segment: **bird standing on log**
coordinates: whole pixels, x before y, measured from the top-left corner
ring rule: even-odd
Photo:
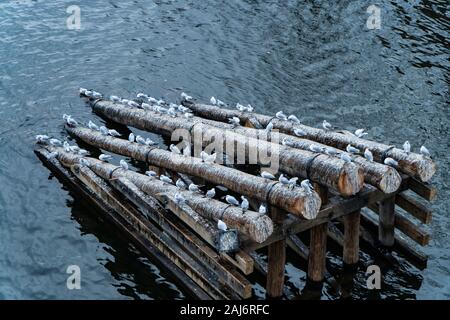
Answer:
[[[431,155],[429,151],[425,146],[421,146],[420,151],[421,154],[426,157],[431,157]]]
[[[156,175],[157,175],[155,171],[149,170],[151,171],[146,171],[145,174],[150,177],[156,177]]]
[[[403,149],[406,153],[410,153],[411,150],[411,146],[409,141],[405,141],[403,145]]]
[[[388,157],[384,160],[384,164],[394,167],[397,167],[398,166],[398,162],[392,158]]]
[[[227,231],[227,225],[223,221],[219,219],[217,225],[218,229],[222,231]]]
[[[332,130],[332,126],[327,120],[323,120],[322,125],[322,127],[326,130]]]
[[[279,182],[283,185],[289,185],[289,180],[290,179],[286,178],[282,173],[279,178]]]
[[[176,184],[175,184],[178,189],[186,189],[187,187],[187,185],[180,179],[179,178],[176,182]]]
[[[128,170],[129,168],[128,164],[125,160],[121,159],[123,160],[119,160],[121,161],[119,162],[122,169],[124,170]]]
[[[297,128],[294,129],[294,134],[299,137],[301,137],[307,135],[305,131],[301,129]]]
[[[240,119],[237,117],[231,117],[233,118],[229,118],[228,120],[231,125],[232,123],[233,128],[240,125]]]
[[[354,134],[359,138],[361,138],[368,134],[369,133],[365,132],[365,129],[358,129],[356,130],[355,130]]]
[[[184,204],[186,200],[185,199],[181,194],[177,193],[176,195],[175,193],[175,202],[179,205]]]
[[[88,124],[88,127],[92,130],[99,131],[99,127],[94,123],[90,120]]]
[[[173,184],[173,183],[172,179],[164,175],[160,175],[160,178],[159,179],[164,182],[169,184]]]
[[[116,137],[120,137],[121,135],[120,133],[113,129],[109,129],[111,130],[108,130],[108,134],[111,136]]]
[[[284,121],[288,120],[288,117],[282,112],[284,111],[279,111],[276,113],[276,117],[281,120],[285,120]]]
[[[169,147],[169,148],[171,151],[172,152],[176,154],[181,154],[181,152],[178,147],[173,144],[172,143]]]
[[[302,181],[300,185],[301,185],[301,187],[307,194],[311,194],[313,190],[313,186],[312,185],[308,179],[306,179]]]
[[[215,197],[216,191],[215,193],[215,188],[211,188],[213,189],[208,190],[206,194],[206,198],[207,197],[211,199]]]
[[[232,196],[230,195],[226,195],[225,199],[227,203],[228,203],[235,206],[239,206],[240,204],[238,200]]]
[[[359,149],[358,149],[354,147],[349,144],[348,144],[346,148],[346,151],[353,154],[358,154],[360,152]]]
[[[261,204],[258,210],[259,213],[261,214],[265,214],[267,213],[267,209],[266,206],[262,205]]]
[[[210,99],[210,103],[213,105],[216,105],[217,103],[217,101],[213,95]]]
[[[99,159],[100,160],[105,162],[112,159],[114,157],[110,156],[112,155],[100,154]]]
[[[288,120],[296,124],[300,124],[300,120],[294,115],[289,115],[288,118]]]
[[[128,137],[128,141],[133,142],[135,142],[135,137],[134,133],[130,133]]]
[[[194,192],[199,192],[200,190],[198,186],[193,183],[191,183],[190,185],[189,183],[188,189],[189,191]]]
[[[275,176],[268,172],[264,171],[261,172],[261,177],[266,178],[264,179],[274,180],[275,178]]]
[[[364,157],[369,161],[373,162],[373,155],[371,151],[367,148],[366,148],[364,152]]]
[[[243,210],[244,211],[248,210],[249,206],[249,202],[247,198],[245,196],[241,196],[242,201],[240,207],[241,205],[241,207]]]

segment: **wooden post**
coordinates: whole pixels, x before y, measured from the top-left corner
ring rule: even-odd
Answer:
[[[393,247],[395,240],[394,235],[395,237],[395,196],[390,197],[384,200],[379,203],[379,223],[378,234],[379,240],[382,245],[386,247]]]
[[[315,283],[322,282],[324,279],[325,270],[326,254],[326,247],[327,237],[328,223],[324,223],[314,227],[310,229],[310,251],[308,265],[308,279]]]
[[[343,257],[344,265],[348,265],[350,266],[354,265],[358,262],[359,258],[359,236],[360,216],[360,212],[359,210],[344,216],[344,234]]]
[[[286,255],[286,241],[287,240],[283,239],[268,245],[268,266],[267,277],[266,290],[268,298],[281,298],[283,294],[284,280],[285,267]],[[270,215],[274,223],[280,223],[282,219],[283,215],[277,208],[271,207],[270,210]]]

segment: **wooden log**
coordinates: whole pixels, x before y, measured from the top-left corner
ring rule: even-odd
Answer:
[[[209,219],[216,221],[219,219],[223,220],[229,227],[237,230],[257,242],[262,242],[266,240],[273,231],[273,225],[271,219],[267,216],[251,211],[247,211],[243,214],[242,209],[225,204],[217,200],[207,198],[197,193],[179,189],[173,185],[165,183],[157,179],[150,177],[106,163],[96,159],[83,157],[89,164],[89,168],[102,178],[107,179],[113,179],[121,177],[127,178],[143,191],[152,196],[156,196],[159,194],[167,194],[173,197],[178,193],[186,199],[186,205],[190,207],[200,215]],[[47,150],[57,153],[58,160],[65,164],[71,165],[79,163],[81,156],[71,153],[64,152],[65,149],[46,146]]]
[[[434,201],[436,198],[438,193],[436,188],[427,183],[419,181],[415,179],[409,179],[408,181],[408,185],[409,189],[410,189],[420,196],[429,201]]]
[[[279,298],[283,295],[284,279],[285,272],[286,252],[286,240],[282,239],[269,245],[268,248],[268,267],[266,288],[267,296],[270,298]],[[283,214],[274,208],[270,208],[270,214],[272,219],[277,223],[283,218]]]
[[[121,177],[109,182],[124,195],[143,212],[147,214],[151,219],[189,252],[193,253],[194,258],[200,259],[204,265],[208,265],[217,276],[226,284],[244,298],[251,298],[251,283],[240,274],[227,262],[223,261],[219,254],[210,248],[187,228],[181,224],[165,211],[161,207],[156,199],[145,194],[130,181]]]
[[[389,198],[380,202],[379,203],[379,230],[378,237],[381,244],[387,247],[391,247],[394,243],[395,221],[395,195]]]
[[[428,245],[430,239],[430,235],[419,227],[403,216],[397,212],[394,211],[394,226],[403,233],[417,243],[422,246]],[[380,211],[378,206],[372,204],[368,206],[372,211],[378,214]]]
[[[360,215],[360,211],[355,211],[343,217],[344,223],[344,235],[343,254],[343,258],[344,264],[349,265],[354,265],[358,263],[359,257],[359,233]]]
[[[396,195],[396,204],[410,214],[422,222],[426,224],[430,223],[432,219],[432,211],[428,208],[416,200],[409,196],[403,193],[401,193]]]
[[[289,189],[274,181],[251,175],[232,168],[213,163],[204,163],[200,158],[191,157],[175,154],[169,151],[147,146],[126,140],[103,135],[95,130],[79,127],[74,128],[67,127],[68,132],[72,135],[91,145],[116,153],[131,157],[140,161],[144,161],[157,166],[203,178],[213,183],[221,184],[234,191],[257,199],[261,201],[268,201],[269,203],[307,219],[313,219],[317,214],[320,207],[320,200],[316,193],[307,194],[302,188],[295,188]]]
[[[108,222],[112,224],[134,241],[135,245],[159,267],[163,267],[165,271],[179,281],[179,285],[185,289],[194,298],[200,300],[210,300],[211,296],[207,293],[188,276],[185,272],[166,256],[145,237],[137,232],[134,226],[105,202],[99,198],[97,194],[88,188],[56,159],[52,157],[47,150],[40,148],[34,151],[41,160],[62,183],[69,186],[71,190],[82,197],[82,199],[100,210],[99,211],[106,217]]]
[[[125,107],[108,101],[100,100],[91,105],[94,111],[98,114],[113,121],[141,129],[155,132],[170,137],[173,131],[179,129],[184,129],[194,135],[201,136],[203,145],[222,143],[221,148],[234,158],[237,150],[227,147],[227,145],[235,144],[243,146],[247,156],[251,150],[256,150],[259,155],[269,155],[278,154],[279,168],[283,171],[292,176],[308,177],[310,179],[326,186],[345,196],[355,195],[362,187],[364,176],[361,168],[354,163],[348,163],[340,159],[323,154],[318,154],[308,151],[293,148],[258,139],[246,137],[231,130],[225,130],[209,124],[207,120],[193,117],[188,123],[184,118],[179,117],[173,118],[167,115],[162,115],[151,111]],[[255,160],[262,161],[260,156]],[[267,164],[259,162],[263,165]]]
[[[308,264],[308,278],[314,283],[322,282],[324,278],[326,266],[326,248],[327,232],[328,228],[327,223],[323,223],[314,227],[310,231],[310,248]]]
[[[306,133],[303,138],[319,142],[328,145],[336,147],[342,150],[349,144],[363,151],[367,148],[371,150],[375,158],[378,162],[382,162],[387,157],[391,157],[399,162],[399,168],[401,171],[418,178],[422,181],[429,181],[436,171],[436,166],[431,159],[415,153],[407,153],[400,149],[380,143],[359,138],[351,134],[325,130],[294,123],[293,122],[280,120],[275,117],[253,113],[243,112],[235,110],[221,108],[214,106],[189,102],[182,102],[198,115],[220,121],[225,121],[234,116],[239,118],[245,123],[250,116],[256,119],[264,128],[269,122],[273,123],[274,127],[284,133],[295,135],[294,130],[299,128]]]

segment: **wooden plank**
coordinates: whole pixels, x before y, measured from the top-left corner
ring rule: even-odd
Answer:
[[[395,196],[393,196],[384,200],[379,203],[379,217],[378,238],[380,243],[386,247],[390,247],[394,244],[395,222]]]
[[[359,257],[359,235],[360,215],[360,211],[358,210],[343,217],[344,225],[344,233],[343,254],[343,258],[344,264],[349,265],[354,265],[358,263]]]
[[[401,193],[396,195],[396,204],[410,214],[422,222],[426,224],[430,223],[432,219],[432,211],[428,208],[413,198],[403,193]]]
[[[112,185],[123,194],[143,212],[144,212],[159,226],[173,238],[179,242],[181,246],[186,248],[186,251],[191,252],[195,258],[199,259],[203,264],[208,265],[220,279],[238,293],[242,298],[250,298],[252,287],[250,282],[239,273],[227,262],[222,261],[221,257],[189,230],[178,221],[176,220],[174,216],[167,212],[161,207],[156,199],[144,193],[126,178],[121,177],[110,182]]]
[[[286,240],[282,239],[269,245],[268,248],[268,267],[266,289],[267,296],[270,298],[279,298],[283,295],[284,279],[285,272],[286,252]],[[270,213],[272,220],[276,223],[280,221],[283,215],[284,214],[277,209],[271,206]]]
[[[34,151],[43,163],[57,177],[59,181],[69,186],[71,190],[81,197],[83,201],[85,201],[96,208],[106,217],[108,221],[121,230],[127,237],[132,239],[138,248],[146,255],[157,265],[162,268],[178,281],[178,285],[185,289],[189,294],[196,299],[203,300],[209,300],[212,298],[199,286],[180,268],[168,258],[158,249],[144,237],[134,231],[134,227],[125,219],[121,216],[106,203],[97,196],[93,191],[89,189],[77,178],[69,171],[61,165],[59,161],[53,158],[49,158],[49,152],[43,149],[39,149]]]
[[[428,183],[422,182],[416,179],[412,178],[411,177],[408,181],[408,185],[409,189],[410,189],[420,196],[429,201],[434,201],[436,198],[438,193],[437,188],[436,188],[432,186]]]
[[[328,227],[327,223],[323,223],[314,227],[310,229],[310,249],[308,263],[308,277],[313,283],[322,282],[324,278],[325,273],[326,253],[326,249],[327,233]]]
[[[395,219],[394,223],[395,227],[421,246],[425,246],[428,245],[430,239],[430,235],[405,217],[395,211]],[[379,215],[379,208],[375,205],[370,205],[367,207]]]
[[[123,199],[99,177],[89,169],[85,167],[73,166],[70,170],[103,200],[113,207],[116,211],[127,219],[136,229],[140,234],[144,236],[179,267],[201,287],[205,291],[215,299],[224,299],[237,298],[237,296],[231,295],[227,290],[223,293],[224,286],[219,282],[218,277],[214,277],[206,267],[197,262],[190,256],[174,241],[152,224],[146,219],[141,219],[142,215],[127,202]]]

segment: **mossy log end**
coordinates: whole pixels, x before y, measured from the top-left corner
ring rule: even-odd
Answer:
[[[235,156],[236,150],[228,150],[227,145],[231,144],[244,145],[247,155],[250,149],[258,150],[258,154],[269,155],[276,151],[279,155],[279,166],[281,170],[292,176],[307,177],[313,181],[326,186],[344,196],[350,196],[359,192],[363,185],[364,175],[360,166],[354,163],[348,163],[340,159],[323,154],[319,154],[248,137],[237,133],[232,130],[224,130],[206,123],[205,119],[194,117],[188,121],[181,117],[173,118],[167,115],[163,115],[147,110],[131,108],[104,100],[97,100],[91,105],[94,111],[104,117],[119,123],[132,126],[139,129],[152,131],[169,137],[173,131],[179,129],[185,129],[192,133],[197,130],[202,134],[202,141],[204,145],[208,145],[221,138],[223,143],[222,150],[232,152],[231,156]]]
[[[194,210],[201,216],[205,217],[214,221],[221,219],[231,228],[236,229],[253,240],[259,243],[263,242],[273,233],[273,223],[269,216],[252,211],[246,211],[244,215],[241,208],[228,205],[217,200],[207,198],[197,193],[185,190],[180,190],[173,185],[165,183],[157,179],[128,170],[122,168],[93,158],[85,157],[71,153],[65,152],[63,148],[59,148],[47,146],[45,148],[50,152],[57,152],[57,159],[65,166],[69,167],[80,162],[80,158],[84,158],[89,164],[89,168],[98,175],[104,179],[108,180],[123,177],[128,179],[144,192],[152,196],[156,197],[160,194],[167,194],[173,197],[178,193],[182,195],[186,200],[186,204]]]
[[[398,148],[381,143],[359,138],[353,135],[340,132],[329,131],[287,121],[280,120],[275,117],[255,113],[241,112],[237,110],[219,108],[215,106],[184,101],[183,103],[191,109],[195,114],[219,121],[225,121],[234,116],[240,118],[241,121],[246,122],[252,119],[256,119],[262,126],[266,126],[269,122],[273,123],[274,127],[284,133],[295,135],[294,130],[299,129],[303,130],[306,134],[303,138],[315,141],[344,150],[349,143],[363,152],[367,148],[371,150],[376,161],[383,162],[384,158],[390,157],[398,161],[398,169],[403,172],[409,175],[417,178],[424,182],[429,181],[436,171],[436,164],[429,158],[416,153],[408,153]]]
[[[306,219],[312,219],[316,217],[320,209],[321,204],[319,196],[314,192],[310,194],[305,193],[303,189],[297,187],[290,189],[281,185],[277,182],[248,174],[232,168],[213,163],[206,163],[198,158],[185,156],[176,154],[169,151],[147,146],[126,140],[103,135],[97,131],[81,127],[68,127],[67,125],[66,129],[72,136],[76,137],[93,146],[142,161],[149,163],[149,164],[203,178],[213,183],[220,184],[236,192],[259,200],[263,202],[267,202],[284,210]]]

